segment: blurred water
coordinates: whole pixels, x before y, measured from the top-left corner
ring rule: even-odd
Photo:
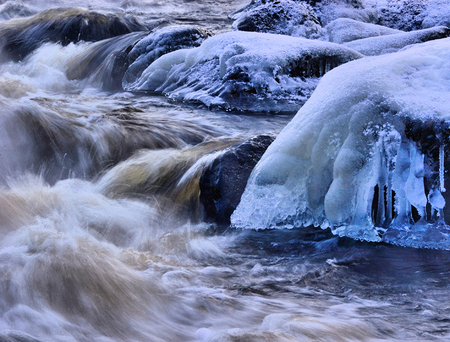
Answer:
[[[278,133],[292,116],[242,115],[172,102],[158,95],[136,95],[124,92],[108,93],[80,81],[67,79],[64,72],[71,59],[93,43],[64,46],[45,44],[21,63],[10,62],[0,66],[0,184],[0,341],[387,341],[439,341],[450,339],[449,317],[450,311],[448,278],[450,270],[449,252],[409,249],[379,244],[360,243],[336,237],[320,229],[251,231],[221,230],[202,222],[195,199],[200,168],[231,143],[262,133]],[[216,31],[229,30],[227,14],[243,5],[244,1],[90,1],[76,3],[89,8],[122,11],[136,15],[146,22],[194,23]],[[72,6],[68,1],[31,1],[24,3],[10,1],[2,4],[3,9],[10,5],[7,19],[54,6]]]

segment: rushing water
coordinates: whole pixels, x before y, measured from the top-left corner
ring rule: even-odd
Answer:
[[[211,111],[197,105],[176,103],[158,95],[107,92],[87,81],[69,80],[65,73],[75,57],[95,43],[59,45],[47,42],[24,60],[0,64],[0,185],[0,341],[386,341],[442,341],[450,338],[450,306],[449,297],[450,255],[448,251],[402,248],[384,244],[362,243],[332,235],[329,231],[311,228],[256,231],[219,227],[203,222],[198,201],[198,179],[203,168],[231,144],[262,133],[278,133],[291,119],[292,115],[247,115],[217,110]],[[199,25],[214,32],[230,30],[231,21],[226,16],[246,1],[95,1],[76,4],[93,9],[127,12],[154,26],[162,23]],[[10,2],[2,4],[3,18],[32,14],[56,6],[72,6],[71,1],[34,1],[29,4]]]

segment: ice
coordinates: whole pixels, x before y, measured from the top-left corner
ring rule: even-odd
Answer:
[[[362,240],[387,242],[415,247],[450,248],[450,238],[448,227],[444,221],[446,193],[442,191],[445,176],[444,163],[450,113],[450,38],[412,46],[399,52],[381,56],[364,58],[339,66],[325,75],[312,96],[267,150],[253,171],[239,205],[231,218],[232,225],[239,228],[286,228],[313,225],[331,229],[336,234]],[[428,232],[431,237],[420,241]],[[440,222],[437,227],[433,222]],[[432,234],[428,231],[435,228]]]
[[[367,23],[347,18],[340,18],[335,20],[328,24],[325,28],[328,40],[335,43],[339,43],[339,44],[365,38],[388,35],[399,33],[403,32],[402,31],[375,24]]]
[[[209,107],[214,106],[232,110],[266,111],[296,111],[306,100],[315,88],[320,77],[336,66],[362,56],[351,49],[336,44],[274,34],[237,31],[219,34],[204,41],[200,47],[175,51],[160,57],[149,66],[135,82],[124,86],[128,91],[152,91],[161,92],[175,99],[200,102]]]
[[[343,44],[367,56],[372,56],[395,52],[409,45],[421,43],[431,40],[448,37],[450,34],[450,28],[443,26],[436,27],[415,31],[368,38],[353,41]]]

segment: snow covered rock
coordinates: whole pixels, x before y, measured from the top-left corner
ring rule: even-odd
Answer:
[[[200,47],[175,51],[161,57],[151,64],[134,83],[128,84],[123,88],[129,91],[152,91],[161,92],[177,100],[193,101],[230,110],[245,110],[257,112],[264,111],[268,112],[295,111],[307,100],[315,88],[320,77],[336,66],[361,57],[360,54],[349,48],[336,44],[273,34],[235,31],[214,36],[204,41]]]
[[[379,20],[379,24],[406,31],[415,30],[437,26],[450,26],[450,2],[446,0],[388,0],[384,1],[377,1],[381,4],[377,4]]]
[[[322,35],[322,27],[314,12],[313,8],[305,3],[288,0],[282,1],[260,3],[260,5],[236,15],[237,19],[233,24],[233,28],[243,31],[248,31],[272,33],[281,34],[299,37],[312,38],[317,38]]]
[[[204,40],[212,35],[210,32],[203,28],[195,26],[169,26],[153,32],[138,42],[129,53],[127,57],[127,63],[129,66],[124,76],[124,82],[127,84],[134,82],[152,62],[164,54],[177,50],[199,46]]]
[[[450,133],[450,38],[411,46],[399,52],[382,56],[365,58],[345,64],[326,74],[312,96],[271,145],[253,170],[240,203],[231,218],[232,225],[240,228],[297,227],[313,225],[331,229],[336,234],[369,241],[383,241],[408,246],[450,249],[450,231],[443,218],[449,219],[448,204],[449,196],[445,189],[445,168],[450,161],[446,154]]]
[[[372,56],[395,52],[409,45],[421,43],[432,40],[444,38],[450,36],[450,28],[443,26],[436,27],[415,31],[401,33],[384,36],[372,37],[353,41],[343,44],[367,56]]]
[[[327,37],[329,41],[340,44],[356,40],[361,39],[372,37],[389,35],[398,33],[402,33],[402,31],[375,24],[367,23],[346,18],[340,18],[335,20],[328,24],[325,28]]]

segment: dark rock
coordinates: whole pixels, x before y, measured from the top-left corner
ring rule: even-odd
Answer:
[[[239,203],[246,186],[249,177],[253,169],[275,137],[270,135],[259,135],[229,149],[230,150],[219,157],[204,171],[200,179],[200,200],[204,207],[205,220],[215,222],[219,224],[229,224],[231,215]]]
[[[44,43],[49,42],[56,42],[66,45],[73,42],[86,41],[97,41],[137,31],[146,31],[147,27],[135,18],[129,15],[102,13],[79,8],[56,8],[43,11],[31,17],[14,19],[0,24],[0,45],[3,51],[2,55],[4,60],[20,61]]]
[[[310,38],[318,38],[322,32],[322,28],[318,19],[314,12],[313,8],[307,4],[290,0],[267,2],[242,13],[233,24],[234,28],[241,31],[249,31],[271,33],[282,34]]]

